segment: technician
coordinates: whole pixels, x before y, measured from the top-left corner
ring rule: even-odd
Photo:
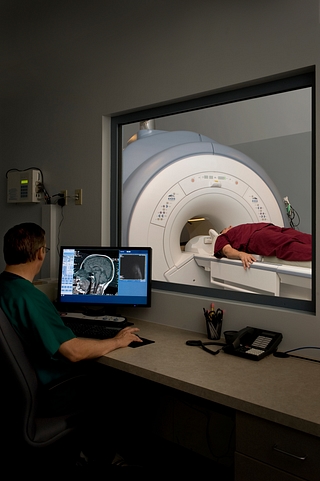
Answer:
[[[88,415],[83,425],[83,450],[94,463],[106,465],[111,462],[116,451],[115,440],[117,436],[116,419],[105,421],[101,411],[106,411],[106,396],[100,391],[101,383],[96,383],[92,368],[93,364],[87,361],[100,357],[114,350],[128,346],[133,341],[141,341],[136,332],[140,329],[133,327],[127,327],[122,330],[112,339],[101,340],[77,338],[69,328],[65,326],[58,312],[47,296],[33,285],[34,277],[39,273],[47,252],[45,231],[35,223],[22,223],[11,228],[4,236],[3,251],[6,264],[5,270],[0,275],[0,306],[18,334],[31,358],[42,387],[42,395],[45,414],[57,414],[70,411],[70,408],[89,406],[94,400],[94,408],[92,413],[88,409]],[[71,378],[72,382],[64,384],[63,388],[50,389],[62,380]],[[80,377],[75,377],[79,373],[84,375]],[[108,403],[112,397],[109,392]]]

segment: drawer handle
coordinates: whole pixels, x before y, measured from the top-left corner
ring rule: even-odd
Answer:
[[[280,449],[276,444],[273,447],[274,450],[280,453],[294,458],[303,461],[305,461],[307,457],[306,455],[304,456],[298,456],[293,454]]]

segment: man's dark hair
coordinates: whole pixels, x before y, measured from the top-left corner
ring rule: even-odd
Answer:
[[[7,265],[14,265],[23,264],[35,260],[37,251],[42,247],[45,246],[45,231],[38,225],[34,223],[23,223],[13,227],[6,233],[4,237],[3,252],[5,261]]]

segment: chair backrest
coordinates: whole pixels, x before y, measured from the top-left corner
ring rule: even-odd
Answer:
[[[21,441],[31,447],[43,447],[48,446],[72,434],[76,433],[78,427],[82,420],[82,409],[75,409],[63,415],[52,415],[44,416],[40,414],[38,407],[41,407],[41,396],[42,388],[38,380],[35,370],[19,336],[0,307],[0,381],[1,391],[0,398],[1,434],[6,430],[8,436],[7,441],[16,444]],[[71,382],[77,378],[81,378],[80,374],[64,381],[64,383]]]
[[[34,422],[37,410],[37,405],[39,386],[37,376],[33,367],[26,353],[23,345],[19,337],[4,312],[0,308],[0,343],[1,375],[2,394],[1,397],[2,405],[6,405],[6,409],[14,408],[14,417],[9,413],[7,421],[17,426],[20,431],[20,435],[28,441],[34,439],[36,427]]]

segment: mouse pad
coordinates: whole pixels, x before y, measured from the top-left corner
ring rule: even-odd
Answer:
[[[155,342],[155,341],[140,337],[140,338],[143,342],[134,341],[129,344],[129,347],[136,348],[136,347],[140,347],[144,345],[150,344]]]

